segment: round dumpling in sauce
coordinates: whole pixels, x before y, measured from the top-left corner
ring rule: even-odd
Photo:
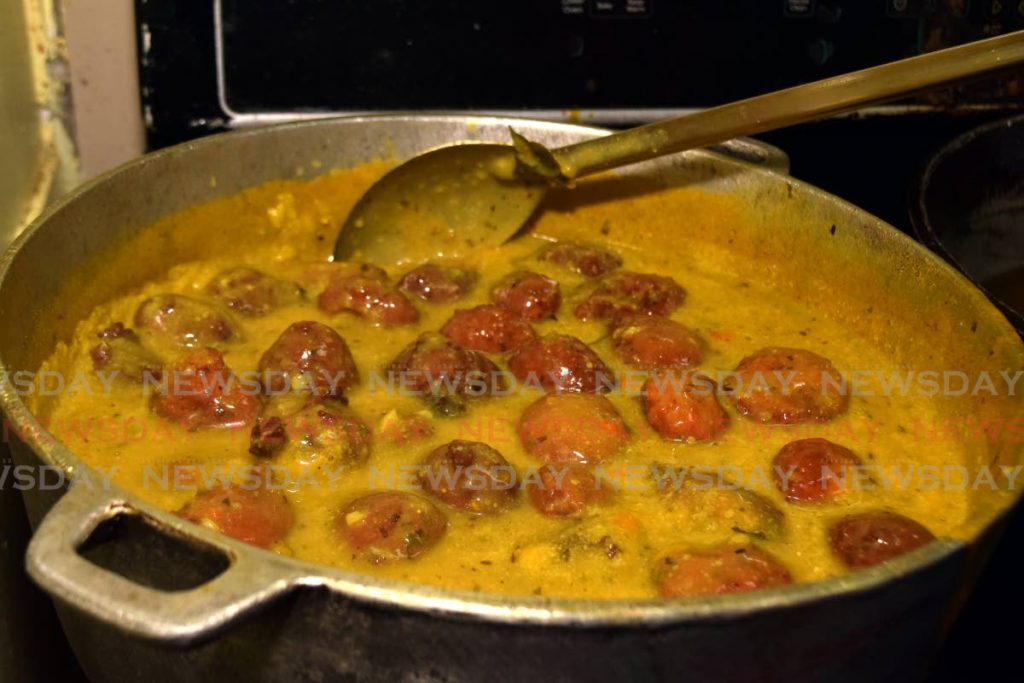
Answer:
[[[218,346],[235,338],[237,334],[229,318],[219,307],[201,300],[178,294],[161,294],[143,301],[136,311],[134,318],[135,327],[158,343],[170,346],[190,348],[205,346]]]
[[[221,485],[197,493],[195,497],[175,513],[179,517],[212,529],[220,533],[261,548],[269,548],[287,536],[294,524],[294,512],[284,493],[259,486]]]
[[[456,310],[441,330],[442,334],[464,348],[487,353],[502,353],[517,349],[537,336],[530,324],[513,312],[494,305],[482,305],[473,308]]]
[[[331,281],[354,277],[360,277],[379,280],[386,283],[388,279],[388,273],[378,266],[368,263],[352,261],[322,261],[303,265],[295,277],[308,292],[318,295],[325,290]]]
[[[262,458],[274,458],[275,462],[312,468],[332,479],[367,461],[371,448],[371,431],[368,425],[351,410],[337,402],[312,403],[287,416],[264,416],[254,425],[250,438],[250,453]]]
[[[651,371],[671,369],[683,369],[698,365],[701,360],[701,344],[697,335],[688,328],[668,318],[648,316],[627,316],[617,322],[612,334],[612,344],[615,354],[625,363],[632,368]]]
[[[826,422],[846,411],[848,402],[843,378],[828,359],[806,350],[777,347],[770,347],[758,351],[742,360],[734,371],[723,381],[723,387],[737,410],[746,417],[765,424],[794,424],[808,422]]]
[[[266,393],[283,393],[294,390],[304,391],[320,397],[342,398],[349,388],[359,383],[359,374],[353,357],[344,339],[332,327],[313,321],[300,321],[289,326],[260,358],[258,369]]]
[[[550,334],[525,344],[512,353],[508,360],[508,367],[519,382],[528,387],[538,387],[548,392],[594,393],[608,390],[615,385],[614,373],[591,348],[575,337],[559,334]]]
[[[491,299],[496,305],[530,321],[539,321],[554,318],[562,301],[559,285],[555,280],[530,271],[516,271],[506,276],[496,284],[491,293]]]
[[[261,407],[261,401],[255,388],[240,382],[225,363],[222,354],[215,349],[207,348],[194,351],[178,362],[168,367],[163,374],[160,390],[152,396],[152,407],[157,414],[191,431],[202,428],[238,428],[254,424]]]
[[[648,423],[665,440],[694,442],[715,440],[723,434],[730,424],[729,417],[717,400],[715,383],[705,376],[686,373],[663,373],[648,378],[642,388],[642,400]]]
[[[654,580],[660,594],[665,597],[681,597],[745,592],[789,584],[792,580],[790,573],[780,561],[768,552],[752,545],[727,546],[685,549],[666,554],[655,565]]]
[[[273,277],[256,269],[248,267],[236,267],[221,272],[208,283],[206,290],[210,296],[241,315],[253,317],[263,316],[279,307],[297,304],[304,300],[304,291],[299,285]]]
[[[363,496],[352,501],[336,515],[335,530],[340,539],[352,550],[353,555],[374,564],[413,559],[428,551],[442,539],[447,529],[447,519],[430,501],[414,494],[394,491],[385,491]]]
[[[683,304],[687,292],[671,278],[657,275],[624,271],[606,276],[599,281],[587,298],[577,305],[574,311],[575,316],[583,321],[598,320],[612,322],[629,315],[668,316]]]
[[[813,504],[831,501],[850,487],[851,472],[862,465],[860,458],[847,448],[823,438],[808,438],[791,442],[782,447],[773,460],[773,472],[777,486],[788,502]]]
[[[612,403],[602,396],[586,394],[552,394],[541,398],[526,408],[517,426],[517,433],[524,448],[532,456],[547,463],[558,464],[572,463],[595,464],[613,457],[629,442],[629,432]]]
[[[672,531],[696,536],[708,535],[724,541],[734,534],[741,534],[762,540],[776,539],[783,535],[786,527],[784,514],[772,501],[756,492],[739,486],[714,471],[697,468],[680,468],[656,464],[651,467],[655,487],[663,496],[665,507],[663,522],[671,527]]]
[[[400,291],[378,277],[358,276],[333,277],[318,298],[318,307],[328,314],[348,313],[356,315],[382,327],[391,327],[415,324],[419,319],[419,311]]]
[[[438,265],[434,263],[426,263],[414,269],[403,276],[399,283],[399,287],[410,294],[426,302],[440,304],[456,301],[464,297],[474,285],[478,277],[475,271],[459,267]]]
[[[575,517],[581,515],[592,507],[607,504],[615,497],[612,485],[598,477],[591,468],[573,463],[559,465],[544,465],[537,470],[535,480],[523,483],[533,507],[542,514],[553,517]]]
[[[131,383],[151,383],[159,380],[162,374],[163,364],[160,358],[143,346],[137,334],[118,321],[100,332],[96,335],[101,341],[89,351],[95,370]]]
[[[541,260],[557,265],[573,273],[589,278],[595,278],[603,276],[622,265],[622,260],[616,255],[602,248],[582,242],[564,241],[554,243],[543,248],[538,252],[537,257]]]
[[[424,491],[438,500],[454,508],[477,514],[492,514],[506,510],[517,501],[517,473],[500,452],[484,443],[460,440],[454,440],[431,451],[420,465],[421,470],[417,479]]]
[[[828,537],[833,553],[847,568],[856,569],[870,567],[917,549],[935,540],[935,536],[921,524],[907,517],[892,512],[870,512],[846,516],[830,527]]]
[[[483,354],[457,345],[440,334],[428,332],[422,334],[402,351],[385,369],[387,380],[392,390],[421,397],[438,417],[452,417],[466,411],[467,401],[492,395],[505,388],[505,380],[497,366]]]

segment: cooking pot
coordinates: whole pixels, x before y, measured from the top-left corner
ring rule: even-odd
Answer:
[[[137,286],[174,262],[202,256],[202,236],[162,240],[160,253],[136,260],[118,253],[117,246],[163,215],[273,179],[294,176],[297,168],[347,167],[388,154],[397,160],[454,140],[506,140],[508,125],[552,147],[606,133],[598,129],[523,120],[440,115],[349,118],[286,125],[207,138],[156,153],[113,171],[65,198],[25,232],[0,262],[0,397],[18,464],[55,467],[65,486],[32,486],[23,495],[35,532],[26,556],[29,573],[56,601],[66,633],[84,669],[94,681],[317,680],[728,680],[867,680],[918,677],[967,591],[1016,495],[1005,492],[972,494],[972,524],[983,531],[968,542],[947,538],[873,568],[827,580],[750,593],[673,601],[589,601],[472,594],[354,574],[275,555],[197,527],[110,486],[44,429],[15,389],[11,373],[35,370],[92,307],[126,288]],[[762,260],[763,272],[798,305],[816,306],[911,367],[931,364],[972,373],[1024,368],[1024,348],[1010,325],[968,281],[908,238],[855,207],[785,175],[777,157],[747,145],[743,149],[776,162],[765,168],[707,151],[694,151],[628,168],[623,174],[729,193],[744,210],[743,221],[715,235],[681,221],[678,232],[651,239],[648,249],[677,248],[681,241],[706,240]],[[1021,414],[1020,397],[941,398],[945,416],[999,420]],[[1008,432],[997,430],[974,443],[969,466],[1017,464],[1021,448]]]
[[[1024,208],[1024,115],[979,126],[951,141],[931,157],[917,181],[911,188],[910,217],[917,236],[928,247],[948,260],[989,295],[1019,331],[1024,332],[1024,233],[1019,228]]]

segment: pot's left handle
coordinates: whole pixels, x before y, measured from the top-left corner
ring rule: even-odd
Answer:
[[[152,639],[185,644],[209,638],[297,585],[300,576],[244,552],[236,553],[222,546],[229,563],[224,571],[196,588],[178,591],[165,591],[142,585],[92,563],[78,552],[102,522],[122,514],[143,514],[127,506],[111,492],[83,485],[73,485],[53,507],[38,526],[27,549],[26,568],[33,580],[52,596],[97,619],[135,635]]]

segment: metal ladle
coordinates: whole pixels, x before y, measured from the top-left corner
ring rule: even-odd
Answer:
[[[849,111],[899,97],[907,96],[1024,62],[1024,30],[950,48],[782,90],[550,150],[511,131],[512,145],[465,143],[442,147],[416,156],[386,173],[362,196],[348,216],[335,245],[336,260],[364,260],[384,265],[423,261],[436,257],[464,255],[474,248],[500,245],[515,235],[535,211],[550,186],[570,186],[579,178],[593,173]]]

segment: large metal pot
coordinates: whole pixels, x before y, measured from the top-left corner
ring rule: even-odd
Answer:
[[[310,680],[655,680],[873,680],[919,676],[997,531],[998,521],[1015,496],[1000,493],[976,499],[976,520],[987,530],[971,544],[945,539],[882,566],[828,581],[748,594],[682,601],[599,602],[491,597],[376,579],[283,558],[211,533],[98,482],[87,467],[43,429],[10,384],[7,373],[38,368],[57,340],[70,336],[75,320],[106,297],[153,274],[125,259],[110,267],[111,247],[167,213],[268,180],[285,177],[315,158],[326,168],[350,165],[390,153],[399,159],[451,140],[505,140],[510,121],[483,117],[429,116],[340,119],[228,134],[179,146],[124,166],[68,197],[34,224],[0,262],[0,346],[2,406],[17,435],[11,446],[19,464],[57,466],[69,476],[70,490],[26,490],[25,502],[36,531],[27,555],[29,573],[56,599],[69,638],[85,671],[95,681]],[[735,250],[761,254],[774,282],[799,301],[821,307],[903,358],[910,368],[923,359],[968,371],[1024,368],[1024,347],[1005,320],[967,280],[899,233],[856,208],[779,173],[700,150],[637,166],[629,172],[734,193],[750,211],[744,222],[720,238]],[[1018,396],[949,401],[948,414],[998,418],[1021,413]],[[593,128],[515,120],[516,129],[555,146],[603,133]],[[1020,449],[1004,433],[977,443],[976,463],[1017,463]],[[158,257],[158,267],[200,254],[202,244],[177,241]]]

